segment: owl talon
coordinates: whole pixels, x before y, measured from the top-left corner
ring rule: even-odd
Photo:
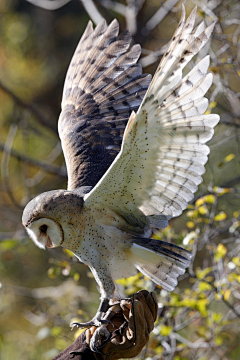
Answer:
[[[90,321],[85,323],[79,323],[75,322],[70,324],[71,330],[76,326],[79,328],[89,328],[93,326],[97,327],[101,327],[103,325],[114,324],[110,321],[105,319],[100,319],[94,318]]]

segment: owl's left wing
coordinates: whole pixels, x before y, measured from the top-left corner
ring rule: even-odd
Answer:
[[[138,109],[146,92],[151,80],[151,75],[142,73],[141,65],[136,63],[141,53],[141,46],[136,44],[130,47],[131,39],[130,33],[127,31],[118,36],[119,25],[116,19],[108,27],[104,19],[94,29],[90,21],[78,45],[71,62],[67,73],[63,92],[62,109],[58,124],[59,131],[68,172],[68,189],[73,189],[83,186],[95,186],[107,170],[120,150],[125,126],[132,111]]]
[[[157,227],[165,227],[169,218],[180,215],[187,205],[202,180],[201,176],[205,171],[204,166],[210,149],[204,144],[213,137],[213,127],[219,122],[219,116],[213,114],[203,115],[208,106],[208,101],[204,96],[212,83],[212,74],[207,74],[209,63],[209,55],[200,61],[186,76],[182,77],[183,68],[208,40],[213,30],[214,24],[205,29],[203,23],[193,30],[196,11],[195,8],[185,23],[185,11],[184,6],[181,19],[166,53],[163,57],[142,103],[137,113],[133,112],[126,127],[121,150],[110,168],[99,182],[85,198],[85,205],[95,206],[99,205],[111,208],[126,218],[132,219],[136,217],[140,219],[139,209],[147,216],[153,217]]]

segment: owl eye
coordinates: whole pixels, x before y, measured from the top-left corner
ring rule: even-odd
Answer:
[[[46,234],[48,227],[46,224],[44,224],[39,227],[40,232]]]

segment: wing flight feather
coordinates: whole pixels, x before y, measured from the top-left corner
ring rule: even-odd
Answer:
[[[128,31],[118,36],[119,26],[118,21],[114,20],[107,28],[106,21],[101,21],[94,30],[91,21],[87,26],[73,57],[68,70],[63,91],[62,110],[59,120],[58,126],[68,172],[68,190],[84,186],[94,186],[101,178],[109,167],[120,150],[124,131],[127,121],[132,111],[137,110],[150,84],[151,76],[147,74],[143,75],[141,66],[136,64],[141,52],[140,44],[130,47],[131,37]]]
[[[192,58],[207,42],[212,32],[214,24],[205,29],[203,22],[193,30],[196,13],[196,7],[185,22],[185,11],[184,6],[181,19],[168,48],[160,63],[146,94],[137,112],[133,112],[126,127],[120,152],[109,169],[99,182],[85,198],[85,204],[90,206],[105,205],[121,213],[135,213],[136,209],[140,209],[146,216],[153,217],[155,223],[158,215],[164,226],[168,225],[164,219],[179,216],[193,198],[193,194],[202,180],[201,176],[205,170],[204,165],[207,161],[209,149],[205,143],[213,137],[213,129],[219,120],[219,116],[214,114],[204,115],[208,105],[208,101],[204,96],[212,83],[212,74],[208,74],[209,56],[204,57],[184,78],[181,71]]]

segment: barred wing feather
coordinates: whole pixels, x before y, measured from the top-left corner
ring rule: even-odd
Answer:
[[[128,31],[118,36],[119,28],[117,20],[113,20],[108,28],[104,19],[94,29],[90,21],[78,45],[71,62],[67,74],[63,92],[62,107],[62,112],[60,116],[58,126],[68,172],[68,189],[71,190],[83,186],[95,186],[107,170],[120,150],[125,127],[132,111],[137,111],[150,84],[151,76],[147,74],[142,75],[142,68],[137,62],[141,52],[140,44],[130,47],[131,37]]]
[[[192,198],[202,180],[201,176],[205,171],[204,166],[210,149],[205,144],[213,135],[213,129],[219,120],[219,116],[214,114],[204,115],[208,105],[208,101],[204,96],[212,83],[212,75],[207,73],[209,62],[208,56],[203,59],[183,78],[182,70],[191,59],[204,45],[210,37],[214,24],[205,29],[203,23],[193,30],[196,11],[195,8],[185,22],[185,11],[183,6],[182,16],[168,49],[162,59],[141,105],[136,113],[132,112],[125,130],[121,150],[111,166],[99,182],[85,198],[85,204],[106,206],[113,209],[121,214],[137,214],[137,209],[150,218],[156,216],[162,219],[162,227],[166,226],[169,218],[180,215]]]

